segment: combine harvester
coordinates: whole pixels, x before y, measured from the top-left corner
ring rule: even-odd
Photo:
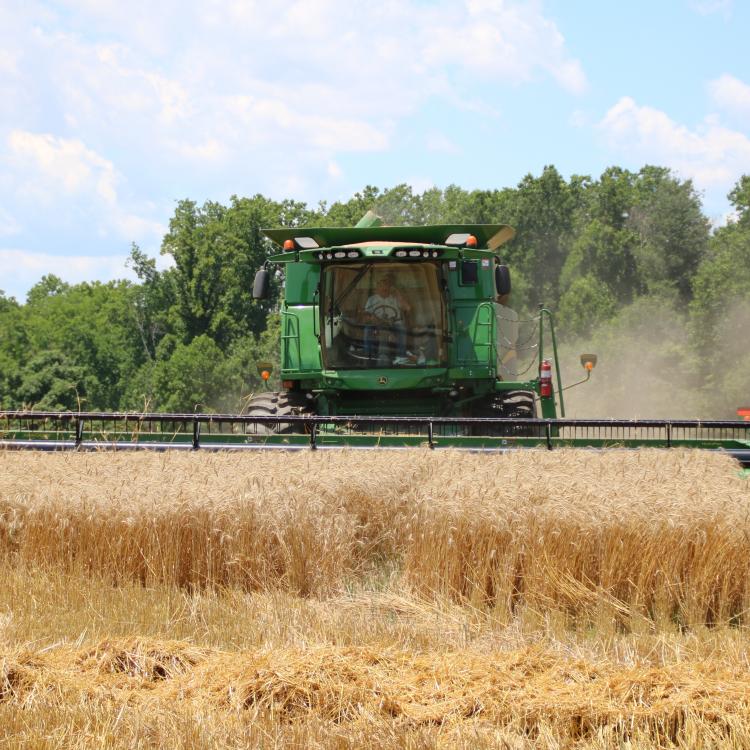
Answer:
[[[275,229],[264,232],[280,248],[255,275],[254,298],[267,298],[272,274],[283,268],[285,292],[281,307],[281,391],[256,394],[243,415],[212,414],[0,412],[0,445],[15,448],[213,449],[396,448],[420,445],[490,451],[527,447],[687,447],[727,451],[750,467],[750,421],[627,420],[565,420],[564,394],[552,313],[542,307],[519,342],[517,315],[503,304],[511,290],[510,274],[498,251],[515,233],[506,225],[384,226],[370,213],[356,227]],[[584,376],[567,388],[589,381],[597,356],[581,354]],[[525,372],[518,365],[520,351],[533,352]],[[259,362],[259,374],[268,381],[273,365]]]

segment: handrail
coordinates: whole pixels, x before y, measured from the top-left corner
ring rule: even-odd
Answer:
[[[320,291],[320,286],[318,285],[315,289],[313,294],[312,305],[313,329],[313,335],[317,338],[320,334],[319,327],[318,314],[317,310],[318,304],[316,300],[318,300]]]
[[[302,360],[301,355],[300,325],[299,316],[285,307],[281,309],[282,323],[282,329],[280,339],[286,348],[281,354],[282,366],[285,369],[295,369],[289,365],[289,346],[288,341],[292,340],[296,341],[297,347],[297,369],[301,369]],[[286,315],[296,323],[296,334],[285,334],[286,327],[283,319]]]
[[[494,329],[493,322],[495,315],[493,303],[485,301],[478,305],[476,315],[474,326],[474,335],[472,338],[472,343],[474,347],[488,347],[488,354],[487,359],[489,368],[492,368],[496,361],[497,357],[495,344],[497,336],[493,336]],[[478,330],[481,326],[487,329],[487,343],[477,342]],[[485,322],[481,322],[480,317],[482,310],[488,310],[489,319]]]

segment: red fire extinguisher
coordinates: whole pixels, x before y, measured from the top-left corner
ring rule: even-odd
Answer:
[[[540,366],[540,397],[552,397],[552,384],[551,361],[544,359]]]

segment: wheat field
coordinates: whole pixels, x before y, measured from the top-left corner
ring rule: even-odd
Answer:
[[[224,454],[70,454],[0,453],[0,744],[12,747],[243,747],[678,747],[749,747],[750,486],[729,457],[686,451],[528,451],[495,456],[415,451]]]

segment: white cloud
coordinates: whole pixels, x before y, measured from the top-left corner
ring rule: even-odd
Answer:
[[[710,82],[709,89],[712,99],[717,106],[726,111],[750,118],[750,86],[737,78],[728,74],[725,74]]]
[[[623,97],[606,114],[597,127],[612,148],[635,159],[668,166],[687,178],[692,178],[698,188],[716,188],[727,192],[743,172],[750,171],[750,139],[743,133],[726,128],[714,117],[707,117],[699,127],[692,129],[673,120],[664,112],[648,106],[640,106],[631,97]]]
[[[412,114],[428,96],[477,101],[477,77],[501,84],[519,84],[545,75],[573,94],[583,91],[587,83],[579,61],[571,56],[556,25],[543,14],[539,3],[502,0],[440,0],[426,5],[418,0],[353,5],[347,0],[297,0],[293,2],[165,2],[156,7],[144,0],[134,0],[125,8],[121,3],[63,0],[54,11],[34,3],[23,15],[26,25],[38,27],[25,43],[39,73],[47,77],[64,121],[90,142],[89,133],[122,142],[133,132],[150,141],[145,150],[156,155],[161,147],[176,156],[198,162],[235,159],[259,144],[287,150],[290,140],[298,147],[322,152],[318,161],[321,171],[336,152],[388,149],[396,122]],[[81,35],[81,28],[92,29],[92,35]]]
[[[179,0],[118,2],[114,0],[29,0],[24,3],[0,3],[0,204],[14,220],[0,219],[0,231],[20,230],[17,242],[42,251],[51,237],[60,237],[60,250],[82,247],[93,253],[107,242],[137,240],[154,248],[175,200],[188,195],[199,200],[260,191],[272,196],[319,200],[321,184],[340,184],[343,155],[384,153],[403,142],[404,132],[428,105],[451,113],[459,108],[485,120],[503,105],[502,87],[545,82],[577,95],[587,87],[583,69],[538,0],[388,0],[378,3],[352,3],[348,0]],[[447,153],[455,152],[455,145],[433,134],[426,146]]]
[[[580,62],[569,55],[564,38],[553,22],[544,16],[538,2],[514,3],[503,0],[466,0],[464,10],[454,14],[447,13],[448,5],[442,5],[443,13],[433,15],[432,25],[425,28],[423,54],[426,63],[460,68],[511,83],[521,83],[531,80],[538,70],[548,74],[563,88],[574,94],[583,93],[588,85]],[[461,50],[469,50],[468,54],[457,54],[457,42]]]
[[[122,180],[112,162],[102,157],[79,140],[57,137],[50,134],[13,130],[8,135],[4,152],[0,150],[0,158],[11,170],[16,196],[25,199],[28,204],[42,203],[47,211],[67,207],[70,201],[83,202],[96,213],[95,221],[101,234],[113,229],[124,239],[138,239],[147,236],[157,237],[164,233],[163,225],[135,214],[122,204],[118,194],[118,183]],[[21,231],[18,222],[14,222],[16,232]]]
[[[49,134],[38,134],[14,129],[8,136],[7,144],[10,160],[25,178],[21,180],[21,189],[33,192],[36,197],[48,202],[54,201],[61,191],[68,194],[83,193],[93,194],[106,203],[112,204],[116,203],[116,186],[117,178],[113,164],[86,147],[80,140],[60,138]]]
[[[550,71],[562,87],[575,94],[582,94],[587,90],[588,86],[586,77],[580,62],[576,60],[564,60],[563,58],[558,66],[554,66]]]
[[[318,109],[305,106],[304,99],[297,105],[286,103],[293,100],[293,95],[277,98],[265,97],[239,96],[230,98],[223,103],[224,110],[229,113],[237,136],[258,144],[265,144],[292,141],[331,153],[339,151],[375,151],[385,149],[388,144],[387,134],[363,120],[344,116],[337,117],[320,114]]]

